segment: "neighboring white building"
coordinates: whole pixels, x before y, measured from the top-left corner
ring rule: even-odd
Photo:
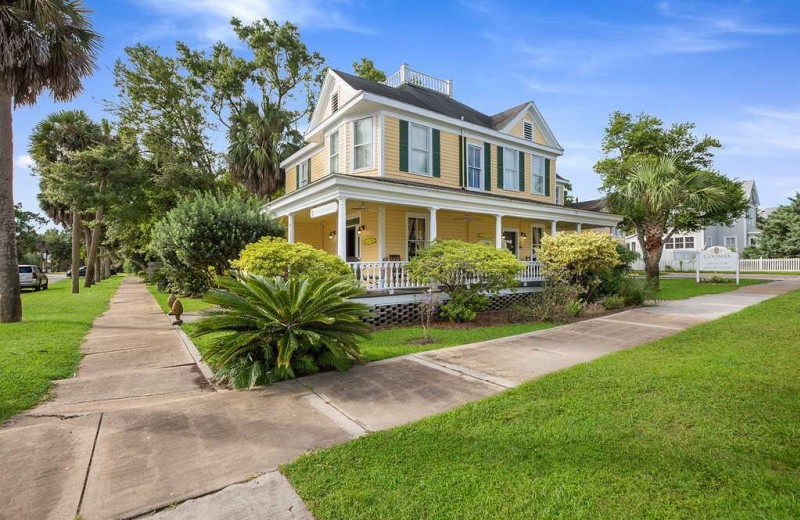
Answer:
[[[759,209],[759,197],[753,180],[742,181],[745,197],[749,200],[750,206],[745,216],[735,220],[731,226],[710,226],[695,232],[679,234],[674,234],[669,241],[665,242],[662,258],[667,261],[672,260],[675,256],[674,252],[684,250],[701,250],[709,247],[718,246],[724,247],[740,253],[748,246],[757,244],[760,232],[756,226],[756,219]],[[636,235],[628,235],[626,239],[626,246],[630,249],[641,253],[641,248]]]

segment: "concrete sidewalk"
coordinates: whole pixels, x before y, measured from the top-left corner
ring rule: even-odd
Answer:
[[[738,291],[677,301],[518,336],[391,359],[355,368],[347,373],[329,372],[249,392],[209,392],[196,365],[179,350],[184,347],[143,286],[131,281],[123,284],[108,313],[98,320],[83,348],[87,355],[76,378],[59,383],[55,399],[28,413],[14,426],[0,431],[0,455],[7,468],[0,476],[0,495],[5,505],[0,517],[70,519],[79,513],[82,519],[128,518],[162,509],[154,518],[177,519],[311,518],[294,491],[276,470],[278,466],[310,450],[341,443],[366,433],[403,424],[494,394],[529,379],[672,334],[691,326],[729,314],[779,294],[800,289],[800,279],[744,287]]]

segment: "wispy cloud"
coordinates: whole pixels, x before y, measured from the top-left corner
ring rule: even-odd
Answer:
[[[777,157],[795,155],[800,151],[800,108],[789,110],[759,107],[746,109],[738,120],[724,123],[726,131],[721,133],[720,138],[725,146],[724,153],[739,155]]]
[[[191,20],[192,24],[198,26],[191,29],[198,30],[207,38],[213,40],[221,39],[226,40],[233,38],[228,21],[235,17],[247,22],[262,18],[268,18],[279,21],[291,21],[305,27],[346,31],[367,34],[371,33],[370,29],[356,22],[344,10],[350,3],[344,0],[183,0],[135,0],[175,19]]]
[[[34,164],[33,159],[28,155],[21,155],[16,157],[14,163],[17,168],[24,169],[30,169]]]
[[[498,14],[496,9],[490,20],[493,27],[483,33],[484,37],[507,52],[515,52],[525,67],[591,75],[654,56],[719,52],[751,46],[755,36],[776,36],[797,32],[797,28],[759,21],[760,14],[746,8],[721,8],[716,4],[703,5],[702,8],[677,6],[671,2],[659,2],[648,18],[621,22],[613,20],[582,17],[565,19],[541,19],[540,27],[560,27],[559,32],[552,34],[543,34],[532,40],[526,31],[513,30],[515,21],[513,13]],[[482,15],[486,10],[485,4],[478,0],[465,0],[461,3],[475,15]]]

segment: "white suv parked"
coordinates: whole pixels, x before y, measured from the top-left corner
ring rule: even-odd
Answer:
[[[32,288],[36,291],[48,289],[48,279],[38,266],[32,265],[19,265],[19,279],[21,288]]]

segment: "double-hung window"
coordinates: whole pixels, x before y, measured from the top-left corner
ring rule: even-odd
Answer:
[[[507,148],[503,148],[503,188],[507,190],[519,190],[519,158],[517,150]]]
[[[545,192],[545,160],[542,156],[531,155],[532,169],[532,181],[531,185],[532,193],[543,195]]]
[[[412,123],[411,122],[410,127],[411,140],[410,138],[410,169],[412,172],[426,175],[431,175],[431,128]]]
[[[735,236],[726,236],[724,239],[724,246],[729,249],[732,250],[736,250],[737,246],[737,240]]]
[[[309,165],[308,161],[304,161],[299,164],[298,176],[299,174],[299,187],[303,187],[309,184],[309,171],[308,167]]]
[[[688,237],[688,236],[684,238],[684,248],[687,249],[694,249],[694,237]]]
[[[329,135],[329,173],[340,173],[339,162],[340,152],[339,129]]]
[[[467,188],[474,189],[483,189],[483,151],[482,147],[470,144],[467,144]]]
[[[373,122],[371,117],[363,119],[353,122],[353,170],[357,171],[373,168]]]

